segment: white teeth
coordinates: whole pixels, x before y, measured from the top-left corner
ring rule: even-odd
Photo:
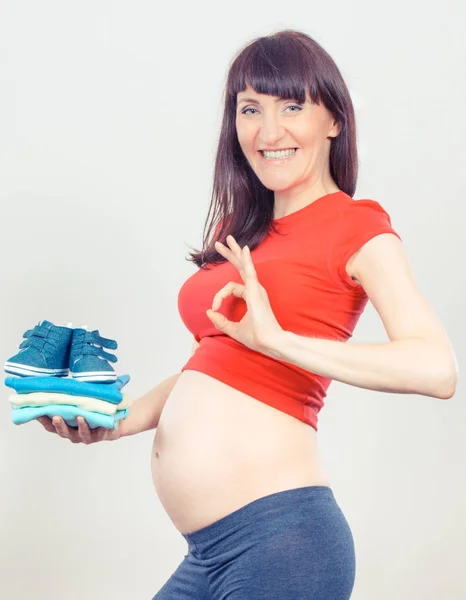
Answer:
[[[279,159],[288,157],[292,155],[296,152],[296,149],[289,149],[291,150],[278,151],[274,151],[270,152],[266,151],[261,151],[262,154],[265,158],[270,159]]]

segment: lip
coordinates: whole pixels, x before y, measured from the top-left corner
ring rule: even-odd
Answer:
[[[297,154],[299,150],[300,149],[296,149],[295,153],[292,156],[274,160],[264,158],[261,152],[262,151],[258,151],[259,156],[261,161],[266,164],[270,164],[275,165],[287,163],[294,159]]]

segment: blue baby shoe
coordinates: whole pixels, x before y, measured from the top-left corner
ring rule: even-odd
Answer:
[[[22,377],[36,377],[40,376],[57,377],[66,377],[69,372],[70,347],[73,333],[73,328],[62,326],[56,326],[45,320],[23,334],[24,341],[19,345],[20,351],[6,362],[4,368],[5,372]]]
[[[97,382],[106,383],[113,382],[117,379],[117,375],[113,368],[107,361],[117,362],[118,358],[114,355],[106,352],[101,348],[117,349],[117,341],[101,337],[98,330],[90,331],[83,328],[74,329],[71,346],[69,366],[71,375],[74,379],[85,382]]]

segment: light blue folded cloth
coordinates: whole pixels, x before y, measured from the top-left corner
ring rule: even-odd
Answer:
[[[55,392],[78,396],[88,396],[98,399],[105,400],[114,404],[118,404],[122,401],[123,397],[120,390],[130,381],[130,375],[120,375],[115,382],[109,383],[94,383],[78,381],[72,378],[46,377],[18,377],[8,376],[5,380],[5,385],[16,390],[17,393],[24,394],[34,392]]]
[[[54,416],[61,416],[67,424],[72,427],[78,427],[77,417],[82,416],[87,422],[91,429],[102,427],[110,429],[116,429],[120,420],[125,419],[130,409],[118,410],[115,415],[111,415],[85,410],[72,405],[66,405],[54,404],[34,407],[18,407],[11,405],[13,410],[11,414],[13,423],[17,425],[23,424],[42,416],[47,416],[51,418]]]

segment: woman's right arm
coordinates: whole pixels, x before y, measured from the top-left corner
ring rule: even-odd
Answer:
[[[132,435],[145,431],[156,428],[158,424],[163,408],[169,396],[181,373],[177,373],[163,381],[157,386],[146,394],[135,401],[131,405],[128,417],[120,422],[121,437]]]
[[[70,428],[61,417],[41,417],[37,419],[48,432],[56,433],[61,437],[68,438],[71,442],[88,444],[106,440],[110,441],[156,428],[158,424],[163,408],[169,396],[181,373],[177,373],[163,381],[148,393],[134,401],[131,405],[128,417],[120,421],[117,429],[108,429],[101,427],[91,430],[83,417],[77,417],[78,429]],[[192,350],[193,354],[199,344],[194,340]]]

